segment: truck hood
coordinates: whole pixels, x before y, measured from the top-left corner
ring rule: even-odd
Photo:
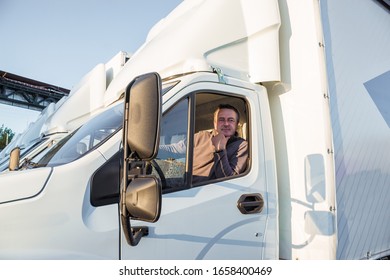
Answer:
[[[34,169],[22,171],[17,171],[2,173],[0,176],[0,204],[30,198],[35,196],[39,194],[43,189],[46,183],[52,172],[52,168],[37,168],[39,169]]]

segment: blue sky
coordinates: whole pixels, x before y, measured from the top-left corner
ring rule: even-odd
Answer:
[[[129,0],[36,0],[32,1],[20,0],[0,0],[0,32],[1,36],[0,53],[0,70],[58,86],[71,89],[83,76],[99,63],[104,63],[120,51],[132,53],[145,41],[147,34],[151,27],[177,6],[183,0],[145,0],[141,1]],[[21,132],[40,114],[38,112],[0,104],[0,127],[2,123],[16,132]]]

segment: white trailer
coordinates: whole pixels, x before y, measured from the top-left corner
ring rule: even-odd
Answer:
[[[131,58],[107,89],[104,102],[107,109],[47,153],[34,168],[0,175],[0,258],[13,259],[273,259],[378,259],[390,256],[390,165],[388,160],[390,151],[390,135],[388,110],[390,79],[390,46],[389,13],[387,6],[375,1],[264,0],[258,1],[188,0],[179,5],[171,14],[152,29],[145,43]],[[239,109],[241,116],[239,133],[249,142],[248,169],[241,175],[192,184],[193,134],[198,131],[212,128],[213,108],[220,103],[231,103]],[[187,153],[176,157],[164,157],[157,145],[172,143],[186,139]],[[76,153],[80,145],[84,147],[82,155]]]

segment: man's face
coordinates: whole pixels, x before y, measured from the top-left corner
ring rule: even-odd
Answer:
[[[231,109],[220,109],[217,115],[214,119],[214,127],[218,132],[222,134],[226,137],[230,137],[234,135],[236,131],[237,125],[237,115],[235,111]]]

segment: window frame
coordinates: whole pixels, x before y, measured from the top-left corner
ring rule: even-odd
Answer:
[[[246,96],[244,96],[233,92],[211,89],[201,89],[192,91],[181,97],[176,101],[164,112],[163,117],[170,112],[181,102],[186,98],[188,101],[188,105],[187,138],[186,161],[184,174],[185,178],[184,183],[182,187],[178,187],[170,188],[166,186],[163,186],[163,194],[171,193],[199,187],[219,182],[238,178],[244,176],[249,172],[251,165],[251,149],[250,134],[251,136],[250,126],[251,118],[250,103]],[[244,108],[243,112],[240,112],[241,114],[240,124],[242,125],[243,113],[245,113],[245,118],[247,126],[247,131],[248,151],[249,155],[248,160],[248,165],[245,170],[241,174],[223,178],[212,179],[197,183],[192,183],[192,174],[194,142],[194,138],[196,122],[196,110],[199,105],[197,102],[197,98],[200,94],[209,95],[218,95],[224,98],[233,98],[241,101]],[[222,102],[214,101],[212,103],[216,105]]]

